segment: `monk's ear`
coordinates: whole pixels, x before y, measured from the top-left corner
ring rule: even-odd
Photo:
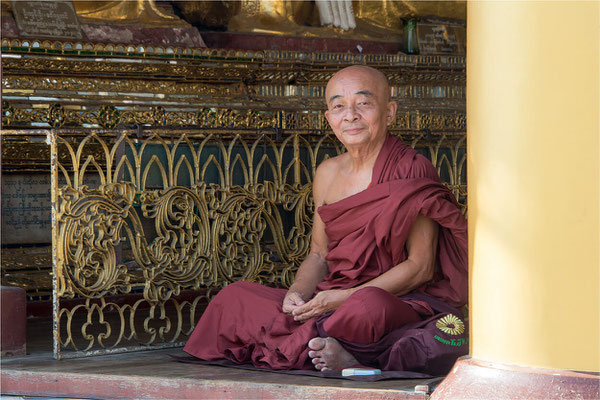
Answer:
[[[324,114],[329,124],[331,125],[330,121],[329,120],[329,110],[326,110]]]
[[[394,121],[397,110],[398,104],[394,101],[390,101],[387,106],[387,110],[386,121],[387,126],[391,125]]]

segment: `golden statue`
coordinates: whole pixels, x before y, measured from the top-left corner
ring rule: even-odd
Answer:
[[[221,13],[226,19],[227,30],[231,32],[248,33],[261,33],[308,37],[331,37],[370,40],[396,41],[401,39],[403,32],[403,19],[428,15],[462,20],[466,20],[466,1],[430,1],[360,0],[327,0],[305,1],[283,0],[242,0],[240,1],[172,1],[187,21],[196,25],[207,26],[206,19],[215,19],[215,14],[219,14],[219,10],[228,7],[227,13]],[[334,14],[346,12],[350,25],[343,27],[343,17],[342,24],[328,24],[323,19],[323,9],[331,8]]]
[[[106,1],[70,1],[73,5],[80,22],[85,23],[115,24],[122,25],[140,25],[146,27],[189,27],[190,25],[174,14],[173,8],[170,4],[153,0],[108,0]],[[12,6],[10,0],[1,0],[1,8],[2,16],[12,15]]]
[[[190,26],[172,12],[172,7],[160,7],[155,0],[109,0],[105,1],[72,1],[78,17],[81,22],[104,22],[109,21],[113,24],[140,24],[144,26],[161,27],[173,27]]]
[[[377,40],[389,42],[402,40],[404,19],[422,16],[434,16],[462,20],[466,20],[466,1],[351,0],[245,0],[195,1],[173,0],[169,1],[143,0],[108,0],[106,1],[72,1],[81,22],[120,24],[135,24],[147,27],[189,27],[189,23],[197,26],[201,30],[223,30],[240,33],[257,33],[309,37],[347,38],[366,40]],[[2,0],[2,13],[10,9],[10,2]]]

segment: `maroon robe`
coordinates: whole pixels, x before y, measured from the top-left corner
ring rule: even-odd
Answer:
[[[466,223],[451,192],[440,183],[436,170],[428,160],[389,133],[374,165],[371,187],[357,194],[328,205],[321,206],[317,211],[324,222],[329,242],[327,259],[330,272],[317,287],[317,291],[355,287],[380,275],[407,258],[405,244],[414,220],[421,214],[436,221],[440,225],[436,275],[434,279],[407,296],[397,297],[374,287],[355,292],[336,312],[300,323],[282,312],[281,307],[286,290],[271,288],[248,282],[237,282],[226,287],[212,300],[184,348],[189,354],[205,360],[226,358],[237,363],[251,363],[258,367],[277,369],[314,369],[308,355],[307,341],[316,336],[333,336],[363,364],[380,366],[386,369],[405,368],[428,361],[428,351],[422,351],[426,360],[411,362],[397,360],[407,348],[393,345],[401,342],[398,332],[405,332],[403,326],[420,328],[421,320],[430,321],[438,312],[450,312],[462,316],[457,309],[467,302],[467,240]]]

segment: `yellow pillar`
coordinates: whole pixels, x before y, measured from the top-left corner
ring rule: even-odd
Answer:
[[[471,362],[479,366],[507,370],[507,365],[520,366],[520,372],[546,373],[533,368],[560,370],[590,371],[600,371],[600,232],[599,49],[600,19],[598,1],[576,2],[505,1],[501,2],[469,2],[467,6],[467,88],[470,285]],[[590,379],[597,388],[600,381],[586,374],[575,375],[579,378]],[[481,380],[493,383],[492,375],[483,374]],[[448,394],[452,391],[447,387],[439,392]],[[447,398],[460,398],[457,391]]]

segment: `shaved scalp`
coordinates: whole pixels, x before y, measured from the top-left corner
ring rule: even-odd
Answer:
[[[355,65],[353,66],[347,67],[335,73],[328,82],[326,89],[326,102],[330,102],[330,96],[335,96],[335,94],[330,92],[335,82],[344,77],[351,76],[364,76],[369,78],[374,82],[377,87],[376,88],[384,97],[385,101],[390,101],[390,86],[387,77],[380,71],[371,67],[363,65]]]

